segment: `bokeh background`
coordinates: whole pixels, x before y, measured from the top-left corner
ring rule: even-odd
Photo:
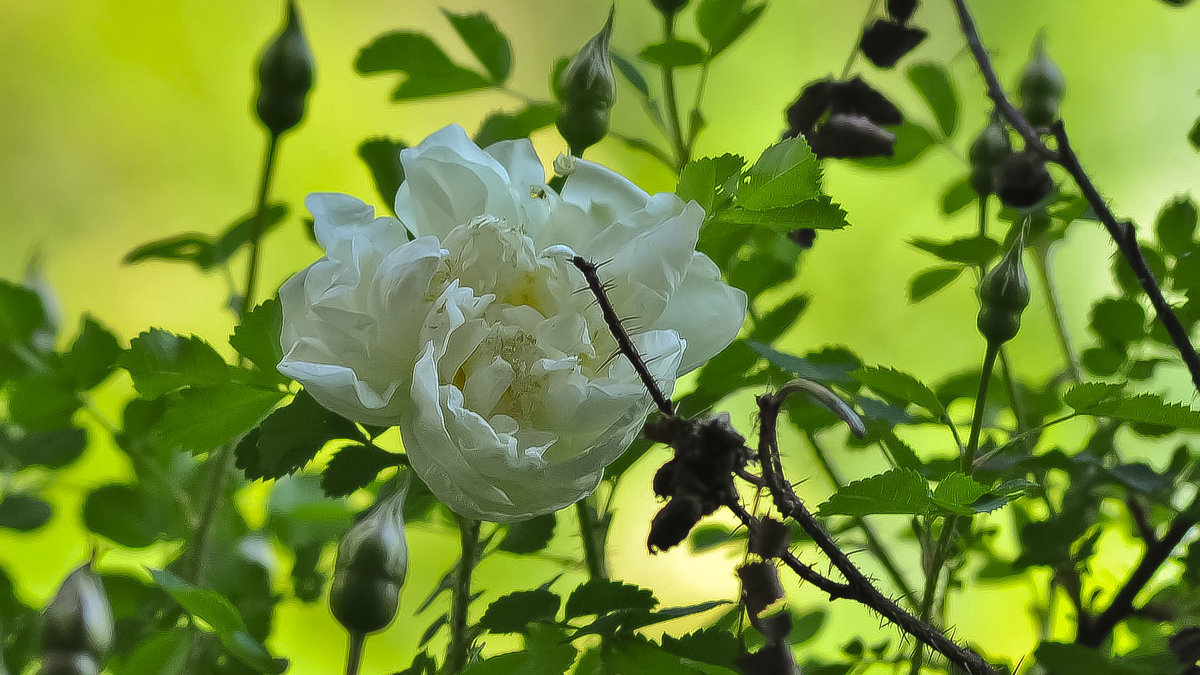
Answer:
[[[149,326],[202,335],[220,345],[233,324],[224,276],[157,262],[125,267],[121,258],[141,242],[184,231],[215,233],[250,209],[264,137],[251,115],[253,64],[260,48],[281,22],[281,2],[237,0],[0,0],[0,278],[20,280],[35,257],[59,304],[67,335],[87,312],[127,340]],[[906,280],[933,260],[904,243],[916,235],[949,239],[974,228],[971,209],[947,219],[937,209],[944,187],[964,173],[965,146],[988,115],[983,86],[963,46],[949,2],[929,0],[917,12],[931,37],[901,65],[927,60],[948,64],[960,92],[964,112],[958,136],[902,170],[883,172],[835,162],[827,166],[826,190],[849,211],[852,228],[820,235],[797,282],[813,304],[780,346],[796,352],[845,343],[868,362],[892,365],[932,381],[978,362],[984,345],[974,328],[975,301],[967,274],[941,295],[914,307],[907,302]],[[1148,226],[1163,203],[1198,186],[1200,157],[1184,140],[1200,109],[1200,8],[1173,8],[1157,0],[979,0],[972,6],[1002,77],[1011,84],[1039,31],[1068,79],[1062,112],[1083,161],[1117,212]],[[518,108],[521,99],[495,92],[395,104],[388,100],[394,79],[358,77],[351,66],[358,50],[384,31],[409,28],[430,33],[459,63],[474,63],[438,9],[487,12],[511,39],[515,56],[513,91],[548,100],[548,71],[555,58],[571,54],[602,24],[609,4],[594,0],[455,1],[300,0],[299,4],[319,70],[306,121],[283,142],[273,196],[293,206],[289,223],[268,237],[262,287],[271,289],[319,255],[300,224],[303,195],[316,190],[343,191],[374,201],[375,190],[354,149],[367,136],[386,134],[414,143],[448,122],[473,130],[489,111]],[[780,136],[784,110],[805,82],[839,71],[856,42],[869,1],[771,0],[764,16],[712,69],[704,108],[708,123],[696,154],[740,153],[752,158]],[[131,475],[120,453],[97,433],[83,460],[56,477],[49,494],[60,507],[49,526],[29,535],[0,533],[0,558],[29,604],[43,605],[61,579],[99,544],[79,523],[78,506],[88,486]],[[724,552],[692,555],[684,548],[649,558],[642,543],[653,504],[648,478],[665,451],[653,450],[623,481],[611,543],[614,576],[651,587],[668,604],[734,597],[733,559]],[[959,635],[985,638],[992,653],[1016,659],[1037,642],[1026,606],[1030,583],[984,585],[952,601],[950,612]],[[1071,332],[1080,348],[1088,345],[1087,308],[1114,286],[1108,270],[1113,250],[1099,226],[1077,225],[1057,252],[1055,266]],[[338,672],[346,641],[324,606],[288,601],[279,610],[272,649],[292,659],[297,675]],[[410,611],[454,560],[456,534],[433,525],[410,528],[411,571],[403,602]],[[1042,380],[1062,365],[1038,289],[1011,352],[1016,373]],[[398,622],[371,643],[364,673],[392,672],[406,660],[428,620],[402,610]],[[657,39],[658,21],[648,0],[617,0],[613,48],[629,57]],[[588,153],[651,191],[673,190],[673,175],[653,160],[608,140]],[[477,582],[491,594],[539,584],[551,577],[555,563],[498,557],[484,564]],[[876,637],[877,620],[855,607],[833,611],[814,649],[835,650],[853,631]],[[910,115],[935,126],[901,72],[878,72],[861,59],[857,66]],[[1098,579],[1119,580],[1138,551],[1116,535],[1105,540]],[[613,127],[628,135],[655,134],[630,90],[620,90]],[[97,402],[114,417],[132,392],[127,379],[117,376],[106,385]],[[110,568],[160,564],[169,546],[130,555],[115,552],[103,560]],[[1152,384],[1176,400],[1194,402],[1185,377],[1169,371]],[[847,474],[857,478],[879,468],[850,450],[834,452]],[[546,164],[565,147],[551,127],[533,138]],[[727,402],[739,427],[752,427],[747,393]],[[577,556],[578,541],[563,521],[554,553]],[[254,518],[267,487],[248,487],[240,504]],[[822,501],[830,488],[818,477],[800,486],[805,496]],[[809,589],[791,594],[792,604],[820,608],[826,602]],[[789,457],[796,478],[807,478],[806,457],[798,448]],[[1165,461],[1157,446],[1135,448],[1157,467]],[[901,557],[916,579],[915,552],[903,544]],[[906,522],[882,518],[878,527],[895,535]],[[679,21],[684,36],[694,33],[690,9]],[[1066,425],[1057,433],[1067,440],[1079,435]]]

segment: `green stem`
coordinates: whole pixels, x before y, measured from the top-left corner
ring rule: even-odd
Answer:
[[[589,577],[594,580],[607,579],[608,575],[605,552],[605,543],[607,531],[607,515],[598,517],[594,510],[592,496],[577,501],[575,505],[585,556],[585,560],[589,573]]]
[[[1046,303],[1051,315],[1052,323],[1059,345],[1063,353],[1069,375],[1078,383],[1083,380],[1079,365],[1074,352],[1064,317],[1063,307],[1055,285],[1050,263],[1050,244],[1040,239],[1035,246],[1035,263],[1042,280],[1042,287]]]
[[[909,606],[914,606],[915,594],[897,565],[892,559],[889,552],[871,526],[864,518],[856,517],[851,520],[864,536],[867,547],[880,563]],[[821,446],[811,432],[806,432],[806,437],[814,455],[829,481],[835,490],[840,490],[845,483]]]
[[[451,637],[442,673],[446,675],[453,675],[461,672],[466,665],[470,647],[474,638],[472,630],[468,623],[468,614],[471,597],[471,578],[477,562],[478,545],[481,525],[479,521],[457,517],[461,538],[461,556],[454,585],[450,618]]]
[[[358,675],[364,651],[366,635],[359,632],[351,632],[349,638],[349,646],[348,650],[345,675]]]
[[[268,137],[256,200],[253,229],[250,240],[250,251],[247,269],[245,291],[242,297],[238,314],[240,319],[253,305],[253,300],[257,284],[258,269],[260,262],[260,244],[265,224],[263,219],[271,180],[273,174],[279,139],[278,135],[271,133]]]
[[[951,542],[959,523],[959,517],[953,515],[945,518],[940,536],[933,548],[926,576],[919,614],[919,618],[924,622],[928,622],[931,616],[936,596],[937,585],[948,557]],[[988,341],[979,383],[968,444],[962,458],[961,470],[964,474],[971,475],[980,438],[987,394],[993,370],[1002,344]],[[910,665],[910,675],[916,675],[920,672],[924,659],[924,652],[921,644],[915,648]]]
[[[856,41],[853,46],[842,69],[840,79],[844,80],[847,78],[859,52],[859,37],[856,37]],[[860,28],[856,35],[861,36],[868,24],[876,13],[881,0],[873,0],[868,9],[865,15]]]
[[[700,126],[697,122],[704,92],[706,87],[710,69],[711,61],[707,59],[702,63],[699,79],[695,91],[691,113],[689,117],[689,126],[686,145],[686,155],[689,159],[693,154],[696,141],[700,131]]]
[[[673,67],[668,65],[662,67],[664,95],[666,103],[672,143],[675,154],[676,172],[681,171],[688,161],[686,145],[680,115]],[[664,41],[674,40],[674,14],[664,16]]]

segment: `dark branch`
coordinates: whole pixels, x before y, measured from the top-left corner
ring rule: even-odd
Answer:
[[[879,591],[873,584],[853,563],[800,500],[783,474],[777,443],[777,422],[780,410],[788,392],[782,390],[779,395],[764,395],[757,398],[760,412],[759,460],[763,470],[763,477],[773,497],[776,508],[782,513],[796,521],[814,541],[846,581],[847,597],[875,610],[884,618],[963,669],[972,675],[993,675],[997,672],[975,651],[957,644],[936,628],[909,613]]]
[[[970,50],[988,86],[988,93],[1001,115],[1025,138],[1028,148],[1059,164],[1070,174],[1088,203],[1108,232],[1149,298],[1159,320],[1175,345],[1188,369],[1195,387],[1200,391],[1200,359],[1187,332],[1164,297],[1160,287],[1142,253],[1132,223],[1119,222],[1080,163],[1061,120],[1055,123],[1051,131],[1057,142],[1057,152],[1052,152],[1041,142],[1036,130],[1006,96],[964,0],[952,0]],[[1096,648],[1105,641],[1119,622],[1134,612],[1133,601],[1196,524],[1194,519],[1181,514],[1175,518],[1162,538],[1156,541],[1149,541],[1146,553],[1106,610],[1089,621],[1082,614],[1076,643]]]
[[[664,395],[649,370],[645,362],[636,349],[608,298],[605,285],[600,282],[597,272],[598,266],[578,256],[571,257],[571,263],[580,270],[600,307],[604,318],[621,352],[628,358],[649,392],[659,410],[665,415],[674,415],[672,403]]]

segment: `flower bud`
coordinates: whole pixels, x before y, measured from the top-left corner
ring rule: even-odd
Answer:
[[[1027,151],[1022,151],[1009,156],[1002,161],[993,174],[993,189],[1005,206],[1018,209],[1027,209],[1036,205],[1046,199],[1054,189],[1053,181],[1042,159],[1034,153]]]
[[[997,168],[1013,152],[1008,129],[994,113],[989,123],[975,139],[969,149],[970,173],[970,185],[979,196],[986,196],[992,194],[994,177]]]
[[[603,28],[587,42],[576,57],[568,64],[558,81],[556,91],[560,99],[561,107],[556,123],[557,128],[570,147],[572,154],[577,155],[606,136],[609,126],[609,112],[615,101],[616,84],[613,72],[609,47],[613,22],[613,11],[611,10]]]
[[[100,659],[112,645],[114,635],[114,621],[111,609],[101,581],[94,573],[89,562],[71,573],[63,582],[56,595],[43,612],[41,641],[43,654],[48,658],[52,655],[64,656],[77,651]]]
[[[1035,43],[1030,59],[1022,73],[1018,88],[1022,111],[1032,125],[1044,127],[1053,123],[1058,116],[1058,108],[1065,91],[1065,76],[1056,63],[1049,58],[1045,50],[1043,38],[1039,37]]]
[[[394,619],[398,606],[399,593],[407,572],[408,552],[404,533],[403,506],[409,483],[407,476],[404,484],[394,493],[380,498],[370,512],[350,529],[339,544],[330,595],[330,605],[335,618],[352,633],[363,635],[381,630]]]
[[[1000,262],[985,275],[979,287],[979,294],[981,306],[976,325],[989,344],[1000,344],[1013,338],[1019,330],[1021,314],[1030,301],[1030,290],[1028,280],[1023,266],[1024,232],[1023,228],[1018,231],[1012,246]]]
[[[314,60],[303,32],[294,0],[287,3],[287,20],[282,30],[263,52],[258,65],[259,89],[256,104],[256,111],[259,118],[273,135],[279,135],[298,124],[304,115],[307,96],[312,86],[314,77]]]

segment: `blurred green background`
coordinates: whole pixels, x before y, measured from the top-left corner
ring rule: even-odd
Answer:
[[[218,345],[232,326],[225,277],[168,264],[121,265],[122,256],[141,242],[184,231],[216,232],[250,209],[264,137],[251,115],[252,66],[262,45],[281,23],[281,3],[272,1],[0,0],[0,277],[19,280],[34,257],[58,300],[67,335],[86,311],[127,340],[149,326],[205,336]],[[983,86],[964,49],[949,2],[930,1],[917,11],[931,37],[893,72],[879,72],[862,60],[855,66],[913,117],[934,125],[903,76],[903,66],[926,59],[949,65],[963,100],[959,136],[902,170],[883,172],[832,162],[827,167],[826,189],[849,211],[852,228],[822,235],[804,260],[799,289],[812,295],[812,306],[780,346],[794,352],[845,343],[869,363],[891,364],[930,381],[978,363],[983,351],[967,274],[949,291],[914,307],[907,303],[906,280],[933,260],[904,242],[917,234],[943,239],[972,231],[972,210],[945,218],[937,210],[943,188],[963,174],[965,146],[987,116]],[[971,3],[1001,75],[1010,84],[1038,31],[1045,31],[1049,51],[1066,73],[1069,88],[1062,112],[1082,160],[1118,212],[1148,226],[1162,203],[1198,184],[1200,157],[1183,139],[1200,110],[1200,9],[1174,9],[1156,0],[1014,0]],[[552,60],[573,53],[602,24],[609,3],[589,0],[470,2],[300,0],[301,11],[319,70],[306,121],[283,142],[273,197],[292,206],[289,224],[270,236],[265,249],[263,287],[271,289],[319,255],[300,225],[303,195],[316,190],[341,191],[373,201],[376,192],[354,149],[367,136],[385,134],[413,143],[452,121],[472,131],[491,110],[517,108],[520,100],[501,93],[479,93],[401,104],[390,103],[391,77],[360,78],[351,67],[358,50],[380,33],[401,28],[429,32],[458,62],[474,63],[438,9],[487,12],[512,41],[516,61],[511,89],[546,100]],[[838,71],[856,42],[867,1],[772,0],[759,24],[712,68],[704,110],[708,121],[696,154],[740,153],[752,158],[780,136],[784,111],[805,82]],[[0,534],[0,561],[13,575],[26,602],[40,606],[98,542],[79,524],[78,505],[88,486],[130,475],[122,457],[98,432],[84,459],[57,476],[50,494],[61,507],[49,526],[29,535]],[[642,544],[653,502],[648,479],[666,452],[658,448],[623,480],[611,543],[614,576],[653,588],[666,604],[734,596],[733,559],[721,552],[693,556],[685,547],[650,558]],[[953,601],[950,612],[960,636],[982,637],[995,655],[1017,659],[1037,641],[1025,604],[1031,585],[1025,581],[974,589]],[[1099,226],[1077,225],[1058,251],[1056,269],[1071,331],[1079,348],[1088,346],[1087,308],[1113,287],[1108,270],[1113,250]],[[298,675],[338,671],[346,641],[324,606],[288,601],[279,611],[272,649],[292,659]],[[411,569],[403,605],[411,610],[453,561],[456,537],[448,528],[410,527]],[[1043,379],[1062,364],[1038,289],[1011,353],[1017,374]],[[429,622],[403,611],[386,634],[372,639],[364,673],[393,672]],[[647,0],[617,0],[613,48],[630,57],[657,38],[658,20]],[[491,594],[541,584],[557,565],[499,556],[484,563],[478,583]],[[608,140],[588,153],[653,192],[675,188],[669,170]],[[836,649],[853,630],[876,636],[877,620],[863,610],[838,605],[817,648]],[[613,128],[631,136],[655,134],[629,90],[621,90]],[[1138,551],[1117,537],[1106,542],[1100,581],[1121,579]],[[104,557],[105,568],[160,564],[168,548],[112,553]],[[115,417],[132,389],[119,375],[101,392],[100,407]],[[1186,378],[1175,372],[1155,382],[1175,400],[1193,401]],[[546,164],[565,147],[552,128],[534,136]],[[835,452],[850,477],[879,468],[853,452]],[[578,541],[564,517],[553,552],[578,556]],[[737,425],[752,428],[748,391],[728,402]],[[817,478],[800,486],[805,496],[822,501],[830,488]],[[793,605],[825,605],[820,595],[807,588],[791,595]],[[795,479],[810,476],[802,450],[790,452]],[[243,503],[252,515],[266,488],[252,486]],[[1156,466],[1164,462],[1158,448],[1143,443],[1138,449]],[[906,527],[904,518],[878,522],[890,534]],[[693,31],[690,10],[679,21],[684,36]],[[900,556],[916,575],[914,550]],[[693,82],[686,73],[680,86],[688,97]],[[947,441],[932,435],[925,450]],[[1064,424],[1062,439],[1079,437]]]

